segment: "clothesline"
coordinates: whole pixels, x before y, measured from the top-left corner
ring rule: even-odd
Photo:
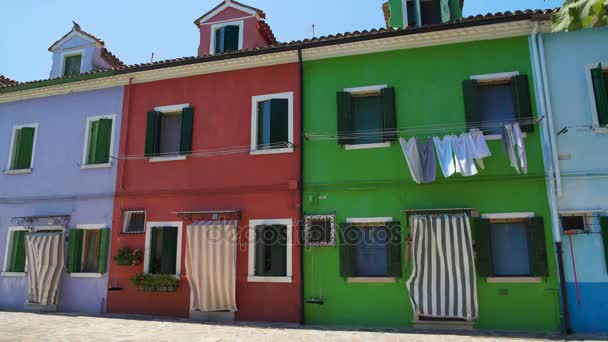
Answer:
[[[415,126],[410,126],[406,128],[388,129],[378,129],[336,132],[304,133],[305,138],[310,141],[316,141],[347,139],[380,138],[393,135],[405,134],[406,135],[418,135],[442,133],[462,130],[467,131],[474,128],[481,129],[501,128],[505,124],[511,124],[518,123],[521,125],[534,125],[546,118],[544,115],[537,119],[494,120],[463,123],[457,123]]]

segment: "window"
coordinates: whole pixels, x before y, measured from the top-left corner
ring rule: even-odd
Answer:
[[[18,170],[27,171],[32,168],[35,147],[37,124],[30,125],[16,126],[13,130],[11,149],[9,155],[9,170]]]
[[[293,92],[287,93],[257,96],[252,97],[252,117],[251,150],[252,154],[278,153],[293,152]]]
[[[179,275],[181,272],[181,252],[182,224],[181,220],[173,222],[148,222],[146,225],[146,245],[144,257],[144,272],[151,274],[162,274]]]
[[[390,88],[385,86],[371,86],[373,87],[355,88],[346,89],[342,92],[337,92],[337,99],[339,144],[350,146],[371,147],[389,146],[390,142],[397,139],[394,88]]]
[[[24,273],[25,271],[26,258],[25,247],[25,230],[10,228],[7,235],[6,254],[5,262],[4,267],[4,272],[15,273]]]
[[[305,242],[307,246],[335,246],[335,214],[331,215],[306,215],[304,228],[305,238]]]
[[[475,223],[475,246],[477,262],[477,271],[479,275],[487,277],[544,277],[548,275],[548,270],[543,219],[539,217],[511,217],[500,215],[494,219],[491,214],[481,219],[477,219]]]
[[[145,210],[127,210],[123,212],[124,221],[123,224],[123,233],[143,233],[145,230]]]
[[[596,114],[597,125],[602,126],[608,126],[608,70],[605,70],[601,64],[598,65],[591,68],[591,80],[593,93],[594,103],[593,109],[595,110]]]
[[[239,21],[229,22],[211,25],[211,42],[210,51],[213,53],[223,53],[241,50],[243,47],[243,31],[244,21]]]
[[[529,83],[527,75],[521,75],[516,72],[490,75],[472,76],[471,79],[463,81],[463,91],[467,128],[480,128],[488,135],[501,134],[501,124],[520,122],[522,131],[527,132],[533,131],[534,126],[531,122],[533,117],[530,98]]]
[[[249,234],[249,272],[248,281],[253,282],[291,282],[292,272],[292,219],[281,219],[279,220],[251,220]]]
[[[78,55],[73,55],[64,57],[63,74],[63,76],[67,76],[78,75],[81,73],[82,54],[76,54]]]
[[[439,0],[420,0],[420,7],[422,22],[423,25],[433,25],[442,23],[441,11],[440,2]]]
[[[564,234],[583,232],[586,226],[586,217],[582,215],[578,215],[574,216],[561,216],[561,223]]]
[[[395,222],[368,220],[349,219],[348,223],[341,225],[340,246],[340,270],[341,276],[348,278],[353,277],[362,277],[366,278],[383,277],[401,277],[402,273],[401,250],[401,228],[399,222]]]
[[[192,149],[192,137],[193,127],[194,109],[187,104],[181,105],[161,107],[157,107],[154,111],[148,113],[147,122],[145,154],[150,157],[159,156],[163,157],[190,154]]]
[[[105,228],[98,229],[96,225],[90,225],[94,228],[74,229],[70,229],[68,237],[68,259],[67,268],[69,273],[107,273],[108,252],[110,233],[109,229]],[[86,227],[86,225],[78,227]]]
[[[114,115],[110,116],[104,117],[96,117],[88,118],[86,128],[84,157],[83,164],[86,165],[102,165],[110,163],[110,157],[113,140],[113,129]]]

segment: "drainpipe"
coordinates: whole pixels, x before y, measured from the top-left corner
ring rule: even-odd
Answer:
[[[299,109],[300,140],[299,147],[299,157],[300,165],[299,169],[300,173],[299,178],[299,216],[299,239],[298,244],[300,271],[299,269],[300,277],[300,324],[304,324],[304,313],[305,315],[304,306],[304,255],[303,251],[304,233],[304,214],[303,205],[304,201],[303,186],[303,148],[304,138],[303,127],[304,105],[304,74],[302,53],[302,49],[298,47],[299,78],[300,78],[299,93],[300,91],[299,100],[300,104]]]

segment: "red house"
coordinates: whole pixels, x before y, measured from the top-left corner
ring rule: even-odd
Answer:
[[[237,53],[223,54],[229,51],[273,45],[275,41],[261,11],[233,1],[227,0],[195,22],[201,31],[200,55],[221,54],[196,59],[186,66],[179,66],[179,61],[145,65],[140,69],[166,80],[138,82],[137,72],[125,92],[114,219],[116,229],[112,232],[111,255],[119,258],[110,264],[107,308],[109,312],[227,320],[297,322],[301,320],[301,299],[300,258],[298,245],[300,209],[300,80],[298,59],[282,62],[268,62],[268,54]],[[135,250],[143,251],[143,255],[131,263]],[[173,77],[168,75],[192,74],[185,77]]]

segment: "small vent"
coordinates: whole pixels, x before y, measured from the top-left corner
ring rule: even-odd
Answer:
[[[305,244],[308,246],[335,246],[335,214],[329,215],[309,215],[305,216]]]
[[[562,228],[564,232],[564,233],[581,232],[585,230],[585,216],[563,216],[561,219]]]

